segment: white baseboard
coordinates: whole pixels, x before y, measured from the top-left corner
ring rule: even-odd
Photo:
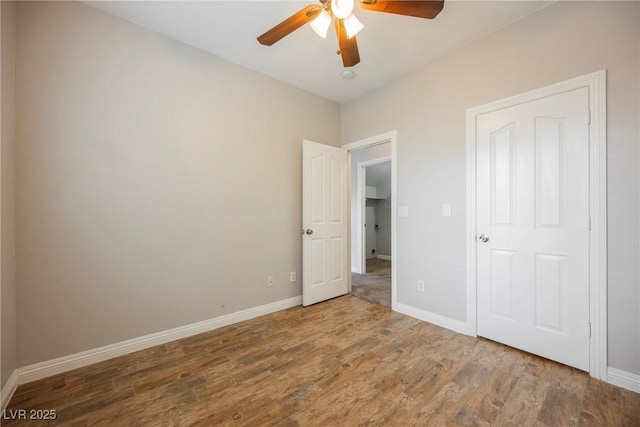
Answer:
[[[398,302],[396,306],[396,311],[403,314],[416,318],[465,335],[470,335],[467,323],[463,322],[440,315],[423,310]]]
[[[388,261],[392,261],[392,260],[391,256],[387,255],[385,255],[377,254],[376,257],[378,259],[386,260]]]
[[[17,384],[20,385],[102,361],[201,333],[278,311],[297,306],[302,304],[302,296],[295,297],[221,316],[211,319],[155,333],[86,351],[23,367],[17,370]]]
[[[17,370],[14,370],[0,391],[0,405],[1,411],[5,410],[8,404],[17,388],[18,384],[18,375]]]
[[[614,368],[608,366],[607,373],[607,382],[614,385],[618,386],[637,393],[640,393],[640,375],[631,373]]]

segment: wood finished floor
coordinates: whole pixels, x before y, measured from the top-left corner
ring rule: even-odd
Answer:
[[[58,418],[54,421],[3,421],[4,426],[29,425],[112,426],[218,426],[425,426],[458,425],[564,426],[581,425],[606,426],[640,426],[640,395],[590,378],[586,373],[486,340],[469,337],[393,312],[384,307],[348,295],[306,308],[297,307],[113,359],[21,386],[17,390],[7,409],[56,409]]]
[[[366,260],[366,272],[377,276],[383,278],[391,279],[391,261],[375,258],[371,258]]]
[[[374,258],[366,260],[366,273],[362,274],[352,273],[352,287],[351,294],[355,296],[387,307],[391,307],[391,261]]]

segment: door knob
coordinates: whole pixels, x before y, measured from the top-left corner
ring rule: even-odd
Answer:
[[[313,234],[313,230],[311,229],[306,229],[305,233],[308,235],[312,235]]]
[[[481,242],[485,243],[489,241],[489,236],[488,236],[485,234],[481,234],[478,238]]]

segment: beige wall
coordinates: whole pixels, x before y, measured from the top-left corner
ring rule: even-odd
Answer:
[[[1,54],[0,71],[1,79],[0,96],[1,100],[0,111],[1,122],[0,177],[1,182],[0,193],[1,197],[0,204],[0,253],[1,261],[0,272],[1,328],[0,332],[1,344],[1,364],[0,385],[3,387],[11,374],[17,366],[16,359],[16,309],[15,256],[14,173],[15,107],[15,2],[2,1],[0,5],[1,27]]]
[[[149,31],[80,3],[19,3],[17,17],[17,181],[18,363],[23,366],[300,295],[300,283],[289,283],[289,271],[301,272],[301,141],[305,138],[337,146],[339,138],[339,105]],[[267,275],[275,275],[275,287],[266,287]]]
[[[640,19],[638,2],[560,2],[485,37],[422,68],[344,105],[341,114],[341,140],[343,144],[392,130],[398,130],[398,205],[410,206],[410,217],[398,219],[398,302],[462,321],[466,321],[466,282],[465,233],[466,189],[465,113],[468,108],[603,69],[608,69],[608,261],[609,366],[640,375],[640,284],[638,267],[639,253],[639,189]],[[442,218],[440,207],[445,203],[452,204],[452,218]],[[425,293],[417,293],[415,284],[418,279],[426,280]],[[371,121],[371,111],[386,111]]]

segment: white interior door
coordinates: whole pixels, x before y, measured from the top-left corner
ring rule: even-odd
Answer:
[[[584,370],[589,371],[589,341],[590,335],[589,312],[589,179],[588,88],[585,87],[477,116],[476,124],[477,158],[477,315],[478,335]]]
[[[348,234],[347,171],[347,150],[304,140],[303,146],[303,305],[308,305],[346,294],[348,290],[347,238]]]

